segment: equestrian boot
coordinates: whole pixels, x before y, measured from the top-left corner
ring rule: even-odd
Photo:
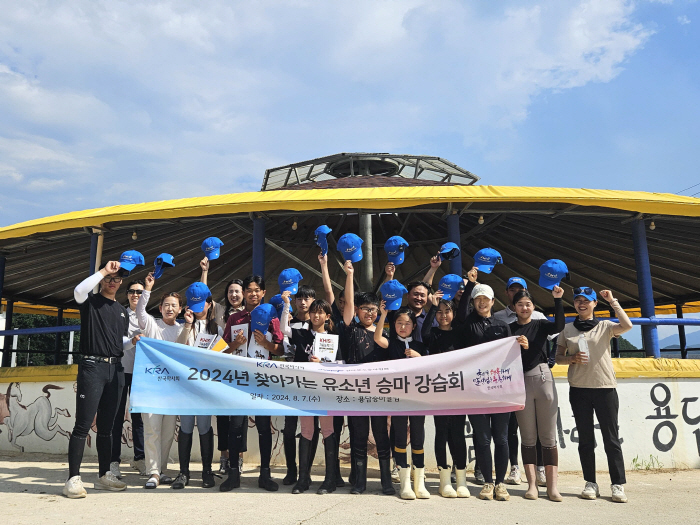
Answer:
[[[299,442],[299,478],[292,491],[292,494],[299,494],[308,490],[311,482],[310,473],[310,462],[309,458],[312,445],[312,441],[307,439],[302,436]]]
[[[294,436],[288,437],[287,434],[283,434],[283,445],[287,468],[287,473],[283,480],[283,485],[293,485],[297,480],[296,451],[296,437]]]
[[[362,455],[354,455],[353,460],[355,471],[355,481],[352,489],[350,493],[353,494],[360,494],[364,493],[366,489],[367,473],[367,456],[366,452]]]
[[[351,460],[350,464],[351,464],[350,468],[349,479],[348,481],[351,486],[354,486],[356,481],[356,463],[355,459],[354,459],[351,454]]]
[[[430,494],[425,486],[425,468],[415,468],[414,481],[414,493],[418,499],[430,499]]]
[[[262,468],[261,466],[258,482],[259,488],[262,488],[268,491],[277,491],[279,487],[277,483],[271,478],[271,473],[270,468]]]
[[[339,469],[339,463],[337,457],[337,439],[335,434],[332,434],[324,439],[325,465],[325,479],[316,494],[327,494],[335,491],[337,480],[337,473],[336,469]]]
[[[386,495],[394,495],[396,492],[393,486],[391,476],[391,461],[388,457],[387,459],[379,459],[380,471],[380,477],[382,488],[382,493]]]
[[[416,496],[414,492],[411,487],[410,469],[408,468],[399,467],[400,489],[400,495],[401,499],[408,500],[415,500]]]
[[[202,471],[202,488],[211,488],[215,486],[215,481],[212,469],[212,463],[214,451],[214,437],[213,428],[210,428],[207,433],[199,436],[200,440],[200,451],[202,459],[203,470]]]
[[[190,469],[189,471],[193,433],[186,433],[180,430],[178,434],[178,452],[180,468],[180,472],[171,486],[172,489],[182,489],[188,485],[190,477]]]
[[[466,484],[466,469],[456,469],[456,475],[457,479],[456,488],[457,497],[462,498],[466,498],[470,497],[470,493]]]
[[[456,498],[457,494],[453,487],[451,483],[451,470],[439,467],[440,484],[439,489],[439,493],[442,497],[451,498]]]
[[[231,491],[232,489],[239,488],[240,486],[241,469],[239,469],[238,465],[236,460],[236,464],[232,465],[228,470],[228,476],[226,480],[220,485],[220,491],[225,492]]]
[[[315,427],[314,433],[312,437],[310,450],[309,457],[309,468],[311,472],[316,455],[320,437],[320,427]]]

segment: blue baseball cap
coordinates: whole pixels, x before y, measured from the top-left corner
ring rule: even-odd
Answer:
[[[460,255],[460,250],[459,246],[455,243],[451,242],[446,242],[448,243],[443,244],[440,250],[440,256],[441,260],[452,260]]]
[[[597,294],[592,288],[588,287],[578,287],[573,289],[574,295],[574,299],[579,296],[583,296],[590,301],[597,301]]]
[[[326,236],[333,230],[326,225],[320,225],[315,231],[315,241],[317,245],[321,248],[321,255],[324,256],[328,253],[328,245]]]
[[[458,275],[454,274],[447,274],[441,278],[438,289],[443,292],[443,300],[449,300],[453,299],[455,295],[459,290],[464,289],[464,282],[462,277]]]
[[[386,302],[386,309],[390,311],[397,310],[401,307],[402,300],[404,294],[408,293],[408,291],[398,280],[391,280],[384,283],[380,288],[380,292],[384,301]]]
[[[119,260],[120,266],[120,270],[124,270],[123,275],[128,275],[136,266],[140,266],[145,265],[145,261],[143,255],[139,252],[135,250],[130,250],[122,253]]]
[[[171,255],[166,253],[162,253],[155,259],[154,266],[155,266],[154,277],[156,279],[162,276],[165,266],[175,267],[174,261],[174,257]]]
[[[288,268],[281,272],[278,278],[278,282],[281,292],[289,291],[293,294],[296,294],[298,290],[298,284],[303,278],[300,272],[294,268]]]
[[[388,257],[388,261],[396,265],[404,262],[405,250],[409,245],[405,239],[399,236],[392,236],[385,242],[384,248]]]
[[[266,334],[271,321],[276,317],[276,309],[271,303],[264,303],[259,305],[251,311],[251,331],[258,330],[264,334]]]
[[[554,286],[558,286],[562,279],[568,276],[568,267],[564,262],[558,259],[550,259],[541,265],[540,270],[539,285],[546,289],[552,290]]]
[[[506,290],[508,290],[513,284],[517,284],[523,287],[523,289],[527,289],[527,285],[526,280],[520,277],[512,277],[507,281]]]
[[[484,248],[477,252],[474,257],[474,265],[480,272],[491,273],[495,265],[503,262],[501,255],[497,250],[490,248]]]
[[[362,248],[363,240],[355,234],[351,233],[345,233],[339,240],[337,244],[337,248],[345,260],[350,260],[353,264],[363,259]]]
[[[219,258],[220,254],[220,247],[224,245],[222,241],[216,237],[209,237],[203,241],[201,248],[209,260],[214,260]]]
[[[285,306],[285,304],[281,294],[277,294],[270,299],[270,304],[276,309],[276,315],[280,320]]]
[[[198,313],[203,311],[208,298],[211,297],[211,292],[207,285],[201,282],[196,282],[190,285],[186,291],[186,295],[187,307],[193,312]]]

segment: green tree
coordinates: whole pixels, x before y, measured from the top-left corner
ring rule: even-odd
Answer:
[[[56,334],[36,334],[34,335],[22,335],[18,337],[16,366],[32,366],[53,365],[55,348]],[[56,327],[56,317],[46,315],[30,314],[13,314],[13,329],[21,329],[51,327]],[[60,347],[62,352],[68,352],[70,333],[61,333],[60,337],[61,341]],[[63,325],[80,325],[80,319],[64,318]],[[75,332],[73,351],[77,351],[79,343],[79,332]],[[58,364],[67,364],[67,354],[64,353],[60,355]],[[39,351],[43,353],[31,353]]]

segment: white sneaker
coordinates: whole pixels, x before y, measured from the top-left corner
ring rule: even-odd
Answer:
[[[628,500],[626,495],[624,491],[624,486],[617,484],[611,484],[612,496],[612,501],[620,503],[626,503]]]
[[[581,498],[585,499],[594,500],[599,496],[600,496],[598,484],[593,482],[586,482],[585,487],[581,494]]]
[[[123,482],[116,478],[111,471],[108,472],[97,480],[94,485],[94,488],[99,490],[116,491],[122,491],[126,489],[127,485]]]
[[[139,460],[133,460],[131,463],[131,467],[137,471],[138,471],[139,475],[144,476],[146,475],[146,469],[145,462],[144,458]]]
[[[505,479],[505,483],[513,485],[517,485],[521,483],[521,475],[518,464],[511,467],[509,476]]]
[[[121,479],[122,475],[120,471],[120,469],[119,462],[111,462],[110,465],[110,471],[114,477],[118,478],[116,479]]]
[[[66,481],[63,490],[63,495],[71,499],[84,498],[88,495],[84,487],[80,476],[73,476]]]
[[[537,468],[536,475],[536,481],[538,486],[542,487],[546,487],[546,479],[545,468],[543,467],[538,466]]]

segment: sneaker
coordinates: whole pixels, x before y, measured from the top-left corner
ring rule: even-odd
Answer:
[[[624,491],[624,486],[617,484],[611,485],[612,495],[612,501],[620,503],[626,503],[628,500],[626,495]]]
[[[239,473],[243,474],[243,466],[244,462],[243,461],[243,457],[239,456],[238,463],[238,465]]]
[[[537,466],[536,477],[536,481],[538,486],[542,487],[546,487],[546,476],[544,467]]]
[[[230,466],[229,459],[221,456],[220,460],[220,464],[219,473],[221,474],[225,474],[227,473]]]
[[[183,473],[179,473],[171,485],[172,490],[173,489],[184,489],[184,487],[188,485],[189,481],[189,477]]]
[[[80,476],[73,476],[66,481],[63,490],[63,495],[71,499],[84,498],[88,495],[84,487]]]
[[[391,479],[393,483],[400,483],[400,479],[399,470],[396,463],[396,461],[394,458],[393,463],[393,467],[391,473]]]
[[[119,462],[111,462],[110,465],[110,471],[114,477],[118,478],[116,479],[121,479],[122,475],[120,471]]]
[[[124,491],[127,487],[126,483],[123,482],[116,478],[113,473],[109,471],[95,482],[94,488],[98,490],[117,491]]]
[[[599,490],[597,483],[591,482],[586,482],[585,488],[583,490],[581,494],[581,498],[585,499],[594,500],[600,495]]]
[[[494,496],[494,490],[495,488],[493,483],[485,483],[482,489],[479,494],[479,499],[486,500],[492,500]]]
[[[475,467],[474,474],[476,484],[481,485],[485,484],[485,479],[480,469],[476,468]]]
[[[144,458],[139,460],[133,460],[131,463],[131,467],[140,473],[139,474],[139,475],[144,476],[146,475],[146,469],[145,462]]]
[[[495,486],[495,499],[498,501],[507,501],[511,498],[507,490],[505,483],[500,483]]]
[[[518,464],[511,467],[509,476],[505,479],[505,483],[513,485],[519,485],[521,482],[521,475],[520,470]]]

